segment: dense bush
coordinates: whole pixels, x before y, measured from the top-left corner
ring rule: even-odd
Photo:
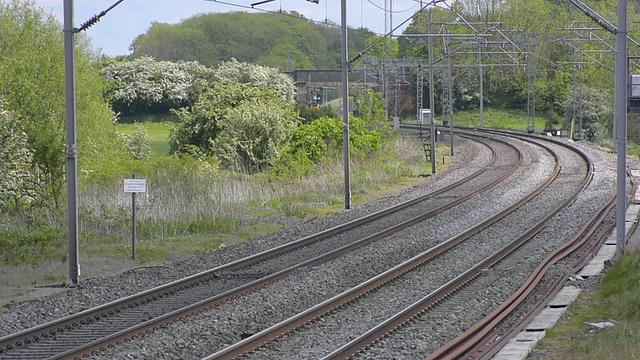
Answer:
[[[176,112],[181,121],[172,132],[170,136],[172,152],[181,155],[196,152],[203,155],[217,157],[223,166],[230,169],[244,171],[251,173],[261,170],[281,153],[288,140],[291,133],[297,126],[299,121],[294,105],[285,101],[283,97],[268,89],[263,89],[244,84],[222,83],[215,83],[204,93],[193,107],[182,109]]]
[[[112,84],[107,96],[114,110],[125,115],[148,113],[166,113],[171,109],[177,109],[194,103],[201,89],[205,87],[214,72],[196,62],[183,62],[156,61],[149,57],[143,57],[130,61],[112,61],[101,70],[104,77]]]
[[[44,206],[50,209],[58,209],[64,202],[65,166],[66,162],[65,125],[65,95],[64,44],[61,26],[53,16],[36,7],[32,0],[15,0],[8,2],[0,2],[0,32],[1,36],[0,67],[0,98],[4,98],[6,108],[20,125],[19,131],[26,133],[26,146],[32,157],[27,171],[30,175],[28,183],[24,183],[23,189],[28,192],[32,200],[30,206]],[[94,55],[80,41],[76,46],[76,69],[78,164],[81,171],[94,172],[117,163],[124,152],[113,127],[113,114],[103,97],[105,82],[93,62]]]
[[[312,123],[300,126],[293,134],[285,152],[286,156],[282,159],[307,159],[314,163],[318,163],[328,158],[333,157],[343,152],[344,127],[342,120],[329,117],[323,117],[313,121]],[[381,133],[375,130],[369,129],[366,122],[361,117],[350,117],[350,146],[351,154],[357,156],[365,156],[370,153],[377,151],[380,147],[381,139]]]
[[[336,115],[335,111],[333,110],[331,106],[323,106],[319,107],[309,106],[305,104],[298,104],[297,109],[302,120],[301,120],[303,124],[307,124],[313,121],[322,117],[335,117]]]
[[[153,154],[153,150],[150,144],[152,140],[148,133],[143,125],[139,123],[135,123],[133,126],[133,132],[130,134],[121,134],[125,147],[129,153],[134,159],[139,160],[144,160],[148,158]]]
[[[15,205],[19,202],[20,198],[27,196],[26,183],[31,175],[29,172],[32,156],[31,152],[27,147],[27,134],[19,128],[19,123],[9,111],[5,110],[4,101],[0,97],[0,208],[5,207],[8,200],[13,200]]]
[[[278,69],[263,66],[246,63],[241,63],[234,59],[230,61],[224,62],[215,70],[215,78],[218,82],[235,84],[233,83],[247,84],[262,89],[268,89],[280,95],[288,102],[293,102],[295,95],[295,86],[291,77],[285,74],[280,73]]]
[[[565,127],[569,129],[572,120],[578,121],[581,117],[585,138],[592,141],[599,133],[604,128],[603,125],[611,122],[607,120],[612,118],[612,110],[605,98],[605,96],[602,92],[592,88],[584,88],[581,92],[581,98],[579,94],[573,95],[567,98],[563,105],[565,123]]]

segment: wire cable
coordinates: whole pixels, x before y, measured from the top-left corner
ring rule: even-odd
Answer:
[[[265,13],[279,14],[279,15],[291,17],[296,19],[300,19],[314,23],[320,25],[325,25],[339,28],[340,25],[329,22],[325,20],[315,20],[291,14],[280,10],[276,11],[264,9],[258,7],[254,7],[218,0],[201,0],[203,1],[222,4],[224,5],[253,10],[258,11]]]
[[[383,36],[376,41],[364,50],[358,53],[357,55],[347,62],[348,65],[356,61],[369,51],[371,49],[388,37],[399,28],[412,19],[417,15],[423,12],[428,6],[437,4],[446,1],[444,0],[432,0],[425,5],[417,12],[403,21],[402,23],[398,25],[388,33]]]
[[[406,12],[410,11],[420,5],[417,2],[416,4],[404,10],[390,11],[392,13],[397,13],[397,14]],[[386,12],[387,10],[383,7],[379,5],[378,5],[371,0],[367,0],[367,2],[378,9]]]

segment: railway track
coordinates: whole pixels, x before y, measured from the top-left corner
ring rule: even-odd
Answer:
[[[0,338],[0,359],[73,358],[89,355],[96,355],[112,347],[151,332],[168,324],[216,307],[222,304],[262,288],[281,279],[297,269],[320,263],[378,240],[443,212],[447,209],[464,202],[509,177],[521,164],[522,156],[517,149],[508,143],[481,137],[477,139],[488,147],[500,147],[499,152],[494,152],[490,161],[482,166],[470,177],[422,197],[409,201],[351,222],[261,253],[152,289],[58,320]]]
[[[391,245],[401,249],[402,257],[384,256],[385,260],[366,263],[371,275],[323,297],[330,300],[314,302],[274,322],[240,327],[224,340],[207,337],[207,342],[214,343],[208,353],[199,352],[191,357],[227,358],[244,354],[249,358],[345,358],[385,358],[399,354],[394,346],[407,347],[411,340],[399,339],[420,332],[430,332],[415,325],[426,322],[436,326],[456,312],[449,310],[474,301],[474,296],[499,282],[510,269],[525,267],[518,259],[531,257],[532,248],[548,246],[538,236],[553,227],[552,220],[530,219],[540,227],[528,236],[507,239],[502,243],[489,245],[480,234],[487,232],[486,238],[495,238],[500,228],[514,227],[514,218],[524,218],[536,208],[554,205],[554,210],[547,210],[545,216],[552,218],[562,211],[559,204],[548,199],[535,202],[556,185],[560,188],[570,183],[576,192],[590,182],[589,175],[593,169],[585,155],[583,165],[549,167],[546,176],[550,183],[539,181],[535,186],[537,194],[523,195],[523,203],[510,210],[490,212],[483,209],[468,210],[466,234],[458,233],[431,241],[428,250],[410,252],[406,249],[418,242],[405,232],[424,226],[416,232],[445,233],[435,218],[455,223],[454,210],[483,197],[496,196],[492,190],[523,172],[523,154],[515,149],[513,140],[497,142],[492,135],[484,135],[458,129],[461,135],[483,143],[482,147],[497,148],[488,161],[476,165],[473,177],[395,207],[329,230],[193,276],[70,317],[0,338],[0,359],[68,358],[93,357],[121,358],[117,350],[136,343],[131,341],[143,337],[153,337],[153,332],[211,314],[209,310],[244,302],[245,297],[260,297],[262,292],[281,283],[291,274],[312,273],[323,267],[363,253],[368,249]],[[479,322],[489,313],[501,314],[485,322],[491,326],[482,336],[477,333],[459,336],[474,342],[463,351],[459,345],[441,351],[443,358],[476,358],[478,351],[486,355],[489,344],[496,343],[496,331],[502,340],[505,330],[496,330],[494,322],[509,323],[509,316],[493,307],[479,318]],[[468,256],[466,252],[454,252],[476,241],[478,257],[484,258],[484,265],[469,265],[457,274],[450,270],[448,277],[416,286],[416,279],[435,278],[436,272]],[[122,312],[134,314],[144,313],[147,320],[134,320],[124,329],[96,337],[101,328],[114,328],[124,323],[121,316]],[[438,354],[438,350],[450,342],[467,343],[454,339],[459,330],[446,340],[433,341],[433,347],[404,357],[412,358]],[[609,223],[604,216],[592,218],[592,226],[583,233],[599,233]],[[296,338],[303,345],[292,355],[283,351],[291,345],[281,341]],[[333,342],[331,350],[311,353],[311,348],[321,341]],[[371,308],[382,316],[373,325],[361,309]],[[557,259],[549,262],[540,278],[558,283],[558,276],[549,276],[548,270]],[[335,332],[338,339],[321,340],[313,326],[319,326],[321,334]],[[550,158],[558,149],[546,149],[530,143],[543,156]],[[444,287],[458,289],[438,301],[435,294]],[[294,284],[299,296],[312,290],[314,285]],[[362,329],[347,335],[337,329],[348,327],[355,322]],[[76,344],[57,347],[63,341],[79,339],[85,333],[92,334]],[[465,272],[476,276],[471,280],[462,280],[462,286],[453,282]],[[589,254],[588,245],[581,249],[567,248],[570,254]],[[404,311],[415,312],[407,321],[395,317]],[[173,296],[185,294],[190,298],[178,305]],[[424,287],[422,295],[407,295],[415,287]],[[516,301],[510,301],[511,313],[523,311],[515,305]],[[422,301],[435,303],[425,308],[413,307]],[[367,305],[369,300],[377,297],[382,305]],[[564,207],[576,200],[563,195]],[[332,282],[338,283],[339,273],[334,273]],[[481,219],[476,219],[476,213],[488,213]],[[402,304],[399,312],[390,304]],[[331,311],[331,302],[341,305]],[[298,324],[284,324],[289,318]],[[540,261],[551,251],[546,248]],[[281,327],[280,334],[269,329]],[[343,273],[356,268],[342,268]],[[321,279],[332,279],[325,274]],[[500,252],[510,253],[501,257]]]
[[[362,352],[362,358],[392,358],[395,354],[367,353],[366,348],[429,310],[445,314],[450,312],[445,304],[460,306],[469,300],[469,296],[496,281],[502,274],[491,271],[497,263],[511,262],[523,256],[517,251],[536,235],[549,219],[570,204],[587,185],[592,178],[592,167],[587,156],[578,152],[585,165],[581,174],[570,169],[562,175],[558,164],[546,181],[527,196],[485,221],[381,274],[307,310],[289,318],[244,340],[208,356],[207,360],[239,357],[256,358],[293,358],[302,353],[309,342],[344,343],[344,338],[352,340],[330,353],[315,352],[311,358],[336,359],[350,358]],[[537,198],[539,203],[547,201],[543,191],[553,192],[552,182],[566,183],[569,178],[574,182],[573,191],[547,211],[542,219],[537,219],[520,235],[507,241],[491,244],[479,241],[477,245],[470,245],[476,235],[484,231],[491,232],[502,221],[502,226],[509,226],[514,220],[507,217],[522,217],[514,214]],[[448,257],[446,261],[450,262],[461,256],[453,249],[462,246],[479,246],[477,251],[484,254],[478,258],[477,263],[465,263],[459,275],[446,278],[441,282],[415,281],[429,277],[443,263],[436,261],[436,257]],[[381,321],[375,324],[360,324],[359,315],[366,311],[375,314],[391,314],[384,318],[372,315],[364,317]],[[326,330],[337,326],[353,328],[354,334],[346,331],[333,335]],[[417,300],[408,302],[408,294],[415,293],[415,287],[426,291],[425,296],[413,296]]]

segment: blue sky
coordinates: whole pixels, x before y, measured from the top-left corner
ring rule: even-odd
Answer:
[[[226,5],[216,1],[198,0],[125,0],[89,29],[87,33],[94,47],[101,49],[102,53],[112,56],[129,54],[129,46],[134,39],[148,29],[152,22],[177,23],[194,15],[202,13],[240,11],[252,11],[249,9]],[[313,20],[323,21],[327,18],[340,25],[340,0],[320,0],[319,5],[303,0],[277,0],[268,4],[260,5],[261,9],[276,11],[280,9],[288,11],[296,11]],[[350,27],[365,27],[377,33],[384,33],[384,12],[385,0],[347,0],[347,22]],[[74,6],[76,27],[117,2],[117,0],[74,0]],[[394,27],[400,24],[418,10],[420,5],[420,0],[388,0],[394,4],[392,23]],[[36,4],[52,14],[62,22],[63,16],[63,0],[35,0]],[[247,6],[259,0],[230,0],[225,2]]]

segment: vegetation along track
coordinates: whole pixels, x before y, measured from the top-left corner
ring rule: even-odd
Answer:
[[[522,199],[479,224],[445,241],[403,263],[336,296],[244,340],[212,355],[206,359],[231,358],[245,355],[249,358],[275,358],[292,359],[300,355],[306,358],[349,358],[386,334],[421,313],[437,306],[445,297],[458,298],[454,301],[457,305],[466,303],[470,287],[481,287],[488,283],[486,271],[499,262],[505,262],[507,257],[532,238],[552,216],[564,208],[581,192],[590,180],[592,172],[587,157],[583,156],[582,166],[568,167],[562,174],[558,165],[544,183]],[[543,208],[537,215],[531,217],[522,228],[522,233],[511,238],[507,229],[513,226],[514,219],[522,217],[533,208]],[[397,356],[396,349],[385,354],[364,352],[363,358],[390,358]],[[565,196],[558,198],[557,191],[561,188],[567,190],[567,180],[571,184]],[[345,343],[345,339],[354,339],[336,351],[329,350],[336,344]],[[392,349],[398,344],[393,341],[386,344],[385,349]],[[494,280],[503,275],[494,273],[488,277]],[[311,342],[317,348],[311,353],[308,349]],[[505,235],[503,239],[495,238],[496,233]],[[523,254],[518,253],[512,258],[521,259]],[[444,314],[448,313],[448,309],[437,309]],[[440,278],[435,279],[433,274],[441,274]],[[418,358],[415,353],[408,358]]]
[[[247,258],[177,281],[55,321],[0,338],[0,358],[64,358],[98,353],[113,345],[130,340],[174,321],[216,306],[260,288],[285,276],[297,268],[324,261],[350,249],[357,248],[442,212],[446,209],[464,201],[500,182],[514,172],[522,162],[522,156],[516,148],[503,141],[483,139],[485,146],[500,149],[492,152],[491,160],[479,167],[473,175],[452,185],[421,197],[348,223]]]
[[[340,292],[323,290],[328,288],[346,291],[402,262],[456,235],[461,230],[449,231],[443,226],[465,229],[478,223],[477,215],[488,213],[492,215],[501,211],[507,203],[513,203],[513,199],[527,196],[557,169],[557,164],[544,149],[537,147],[534,151],[548,156],[531,160],[531,154],[526,154],[526,169],[522,169],[508,181],[476,198],[442,214],[403,231],[388,237],[382,241],[310,268],[299,271],[288,278],[257,293],[221,307],[217,313],[208,313],[189,322],[172,327],[171,334],[175,337],[179,332],[183,340],[180,355],[184,354],[184,347],[199,348],[198,352],[191,353],[193,358],[201,357],[206,348],[223,350],[230,342],[231,337],[226,337],[217,331],[235,332],[251,338],[252,334],[280,322],[272,320],[305,316],[296,314],[302,313]],[[317,331],[305,334],[291,333],[283,337],[277,342],[250,353],[246,357],[288,359],[311,358],[321,358],[360,332],[352,329],[354,325],[365,325],[363,332],[367,331],[369,323],[375,324],[385,319],[376,319],[401,305],[396,303],[417,296],[402,290],[411,289],[413,293],[423,285],[401,287],[409,280],[408,276],[385,288],[396,297],[382,302],[373,312],[363,303],[371,295],[357,299],[359,306],[354,306],[351,317],[323,317],[304,326],[301,331],[313,326],[320,327]],[[468,255],[464,255],[451,258],[439,257],[440,262],[420,275],[414,275],[411,281],[441,276],[445,277],[450,270],[448,263],[459,262]],[[534,185],[525,186],[518,194],[510,194],[515,183],[532,178],[535,173],[539,173]],[[159,332],[151,337],[145,348],[156,345],[171,338]],[[148,356],[155,355],[130,345],[115,356],[141,352]],[[163,347],[157,354],[178,353],[172,348]],[[367,358],[392,358],[397,354],[386,354],[381,356],[367,356]],[[235,355],[230,352],[214,355],[223,358]],[[579,173],[585,174],[586,168],[582,160]],[[562,182],[567,177],[567,173],[560,175],[558,181]],[[298,345],[288,342],[297,337]],[[418,358],[414,354],[406,358]],[[314,296],[320,293],[327,296]]]

